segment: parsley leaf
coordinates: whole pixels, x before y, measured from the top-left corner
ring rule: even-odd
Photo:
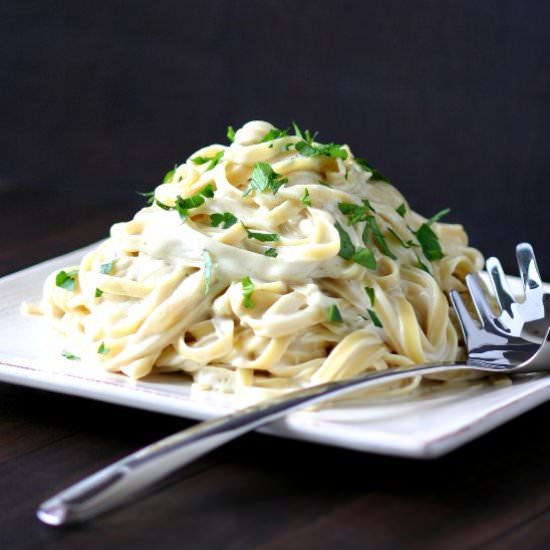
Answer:
[[[68,271],[61,270],[56,276],[55,282],[56,286],[72,292],[74,291],[76,278],[78,274],[78,270],[74,270]]]
[[[389,180],[377,170],[368,163],[364,159],[360,158],[354,158],[355,161],[363,170],[372,174],[372,179],[384,182],[389,183]]]
[[[80,360],[80,357],[77,356],[68,351],[64,350],[63,350],[61,355],[65,358],[69,360]]]
[[[274,194],[276,194],[279,188],[284,184],[288,182],[288,179],[273,171],[272,167],[268,163],[262,162],[256,162],[252,172],[251,182],[242,196],[247,196],[252,190],[256,190],[262,192],[270,191]]]
[[[365,286],[365,291],[367,294],[369,298],[372,307],[373,306],[374,308],[375,302],[375,289],[371,287]]]
[[[376,327],[383,328],[382,322],[380,320],[375,311],[371,309],[367,309],[367,311],[371,320]]]
[[[352,261],[367,268],[372,269],[376,269],[377,263],[376,259],[374,255],[371,251],[366,248],[358,247],[357,249],[351,258]]]
[[[221,151],[217,152],[213,157],[209,157],[197,156],[191,159],[191,161],[198,165],[200,165],[208,163],[206,170],[207,171],[211,170],[219,163],[225,153],[222,149]]]
[[[368,237],[369,230],[372,232],[374,241],[377,246],[382,253],[387,256],[393,259],[397,259],[397,258],[390,249],[382,233],[374,216],[369,216],[366,220],[367,223],[363,232],[363,239],[366,245],[366,240]]]
[[[111,261],[100,265],[100,273],[109,275],[112,271],[115,263],[116,263],[116,258]]]
[[[245,308],[254,308],[254,303],[252,299],[252,295],[254,291],[255,287],[254,283],[251,280],[249,276],[245,276],[241,281],[242,287],[243,300],[243,304]]]
[[[415,255],[417,260],[416,268],[417,267],[423,270],[428,273],[430,273],[430,271],[428,267],[422,262],[420,256],[415,251]]]
[[[450,211],[449,207],[445,209],[440,211],[430,218],[426,223],[428,226],[433,224],[439,222],[439,220],[450,212]]]
[[[343,319],[339,310],[335,303],[329,306],[328,311],[328,321],[331,322],[335,322],[342,323]]]
[[[352,203],[338,203],[338,207],[341,212],[348,218],[349,225],[354,225],[360,222],[365,221],[371,216],[370,211],[374,212],[374,209],[368,200],[363,200],[363,206]]]
[[[207,250],[203,250],[203,258],[205,263],[204,268],[204,279],[203,286],[204,294],[207,295],[209,291],[211,282],[213,274],[213,263],[212,258],[210,254]]]
[[[280,130],[276,128],[273,128],[266,133],[260,141],[260,143],[262,143],[285,137],[288,135],[288,130]]]
[[[202,206],[205,202],[205,198],[212,198],[214,195],[214,190],[212,184],[207,184],[197,193],[185,199],[180,196],[176,197],[176,204],[175,208],[184,222],[188,216],[188,210]]]
[[[165,210],[171,210],[175,207],[168,206],[157,199],[154,201],[156,205]]]
[[[101,289],[97,288],[96,287],[94,296],[97,298],[101,297],[103,295],[103,291]]]
[[[223,229],[227,229],[237,223],[238,219],[232,213],[228,212],[222,213],[215,213],[210,215],[211,223],[211,227],[217,227],[222,224]]]
[[[277,257],[278,254],[276,249],[274,248],[267,248],[269,249],[265,250],[264,255],[270,257]]]
[[[153,204],[155,200],[155,190],[148,192],[139,192],[138,190],[137,194],[146,198],[147,198],[147,205],[149,206]]]
[[[235,135],[236,133],[233,127],[228,125],[226,135],[230,142],[233,143],[235,140]]]
[[[418,240],[427,259],[431,261],[440,259],[444,257],[438,237],[427,223],[424,223],[415,233]]]
[[[106,355],[108,354],[110,350],[105,346],[104,342],[101,342],[101,343],[97,350],[97,353],[102,355]]]
[[[252,238],[262,242],[277,241],[281,240],[280,239],[279,235],[276,233],[263,233],[251,231],[247,229],[247,234],[249,238]]]
[[[295,144],[296,150],[303,156],[309,157],[324,156],[334,158],[347,159],[348,155],[347,151],[340,145],[334,143],[330,143],[321,145],[314,145],[305,141],[301,141]]]
[[[401,217],[404,217],[406,213],[406,207],[405,203],[400,204],[395,210]]]
[[[340,245],[339,256],[345,259],[350,260],[355,252],[355,248],[348,233],[344,229],[339,222],[336,222],[335,225],[340,237]]]
[[[391,228],[388,228],[388,232],[405,248],[418,247],[419,245],[415,243],[411,240],[405,241]]]
[[[167,172],[163,178],[162,183],[171,183],[174,175],[177,168],[177,165],[175,165],[173,169]]]
[[[312,205],[309,192],[307,188],[305,188],[303,194],[300,199],[302,203],[306,205],[307,206],[312,206]]]

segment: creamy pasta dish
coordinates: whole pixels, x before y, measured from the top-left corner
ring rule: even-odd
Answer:
[[[129,221],[113,225],[108,238],[78,264],[52,273],[45,283],[42,302],[26,309],[47,316],[66,339],[65,357],[137,379],[154,372],[182,371],[191,377],[196,388],[262,397],[308,385],[350,377],[368,371],[380,371],[396,366],[453,361],[463,354],[458,329],[445,294],[452,289],[464,290],[465,275],[482,267],[482,254],[468,246],[467,236],[461,225],[441,223],[445,210],[428,219],[413,211],[399,191],[365,160],[355,157],[347,145],[319,142],[317,137],[295,125],[283,131],[264,121],[252,121],[236,131],[228,129],[229,144],[203,147],[166,175],[163,182],[147,195],[147,204]],[[417,377],[393,387],[393,391],[408,391],[420,381]]]

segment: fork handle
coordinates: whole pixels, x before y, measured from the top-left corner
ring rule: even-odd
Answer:
[[[355,391],[417,375],[425,375],[458,370],[471,370],[489,372],[497,370],[489,365],[481,366],[463,363],[405,367],[377,373],[368,373],[349,380],[335,381],[306,388],[268,400],[194,426],[158,441],[106,467],[59,493],[41,504],[37,512],[38,518],[44,523],[57,526],[85,521],[110,510],[149,488],[156,482],[195,459],[232,440],[303,407],[324,402]]]

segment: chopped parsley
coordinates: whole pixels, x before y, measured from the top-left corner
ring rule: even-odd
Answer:
[[[366,248],[358,247],[351,258],[352,261],[367,268],[372,269],[376,269],[377,263],[376,259],[374,255],[371,251]]]
[[[107,275],[111,273],[116,262],[116,258],[111,261],[100,265],[100,272],[101,274],[105,274]]]
[[[338,203],[338,207],[341,212],[348,218],[349,225],[354,225],[360,222],[366,221],[371,216],[371,212],[375,211],[369,201],[365,199],[362,201],[364,205],[360,205],[352,203]]]
[[[339,310],[336,304],[331,304],[328,309],[328,321],[331,322],[335,322],[342,323],[343,319]]]
[[[154,201],[156,205],[165,210],[171,210],[175,207],[168,206],[157,199]]]
[[[278,254],[276,249],[274,248],[269,248],[265,250],[264,255],[270,257],[277,257]]]
[[[371,287],[365,286],[365,291],[367,294],[369,298],[372,307],[373,306],[374,308],[375,302],[375,289]]]
[[[417,247],[420,246],[413,241],[414,240],[410,240],[404,241],[392,228],[388,228],[388,232],[405,248]]]
[[[252,295],[254,291],[255,287],[254,283],[251,280],[249,276],[245,276],[241,282],[242,286],[243,304],[245,308],[254,308],[254,303],[252,299]]]
[[[68,351],[64,350],[63,350],[61,355],[66,359],[71,360],[80,360],[80,357],[75,355]]]
[[[147,200],[147,204],[148,206],[152,205],[155,201],[155,190],[148,192],[139,192],[138,190],[137,194],[146,198]]]
[[[224,150],[217,152],[214,156],[210,157],[197,156],[191,159],[195,164],[199,165],[208,164],[206,171],[212,170],[220,161],[224,154]]]
[[[73,292],[75,288],[76,278],[78,274],[78,270],[74,270],[68,271],[61,270],[56,276],[55,282],[56,286],[57,286],[66,290]]]
[[[339,256],[347,260],[350,260],[369,269],[375,269],[377,264],[376,259],[372,252],[366,248],[361,247],[355,248],[348,233],[344,229],[337,221],[335,225],[340,237],[340,247]]]
[[[281,240],[280,239],[279,235],[276,233],[263,233],[251,231],[247,229],[247,234],[249,238],[252,238],[262,242],[277,241]]]
[[[212,198],[214,195],[214,189],[212,184],[207,184],[197,193],[187,198],[183,198],[179,195],[176,199],[176,204],[174,208],[178,211],[181,219],[185,221],[189,214],[189,210],[193,208],[197,208],[203,205],[206,198]]]
[[[215,213],[210,216],[211,222],[211,227],[218,227],[222,224],[223,229],[227,229],[235,224],[238,220],[236,216],[229,212],[225,212],[223,213]]]
[[[442,259],[444,255],[442,251],[439,239],[435,233],[427,223],[424,223],[415,233],[416,236],[426,258],[431,261]]]
[[[295,135],[295,136],[309,144],[312,144],[313,140],[314,140],[317,134],[312,135],[309,130],[305,130],[303,133],[297,124],[296,123],[296,122],[292,121],[292,125]]]
[[[445,216],[451,211],[450,208],[446,208],[437,213],[428,220],[427,220],[426,224],[429,225],[439,222],[440,219]]]
[[[102,296],[104,292],[101,289],[97,288],[96,287],[94,296],[97,298],[98,298]]]
[[[380,320],[376,313],[373,309],[367,309],[367,311],[371,320],[376,327],[383,328],[382,322]]]
[[[203,250],[204,268],[204,279],[203,286],[204,294],[207,295],[210,289],[210,285],[212,280],[213,272],[213,263],[212,258],[210,254],[207,250]]]
[[[345,259],[350,260],[355,252],[355,248],[348,233],[344,229],[339,222],[336,222],[335,225],[340,237],[340,245],[339,256]]]
[[[400,204],[395,210],[401,217],[404,217],[407,211],[405,203]]]
[[[275,195],[279,189],[283,184],[287,183],[288,179],[273,171],[272,167],[268,163],[262,162],[256,162],[254,166],[252,173],[251,181],[243,196],[247,196],[251,191],[256,190],[262,192],[270,191]]]
[[[348,155],[347,151],[340,145],[333,143],[315,145],[306,141],[300,141],[295,144],[295,147],[299,154],[308,157],[325,156],[333,158],[347,159]]]
[[[228,125],[226,135],[229,141],[232,143],[235,141],[235,135],[236,133],[233,127]]]
[[[173,177],[177,168],[177,165],[175,165],[173,169],[167,172],[163,178],[162,183],[171,183],[173,179]]]
[[[415,251],[415,255],[417,260],[416,268],[417,267],[423,270],[428,273],[430,273],[430,271],[428,267],[423,263],[419,255]]]
[[[312,206],[311,200],[309,192],[307,188],[305,188],[303,194],[300,199],[302,203],[306,205],[307,206]]]
[[[393,259],[397,259],[389,247],[382,233],[374,216],[368,216],[366,219],[366,224],[363,233],[362,237],[365,244],[368,238],[369,232],[372,232],[374,242],[382,253],[387,256]]]
[[[101,342],[101,343],[97,350],[97,353],[103,355],[107,355],[109,352],[110,351],[108,347],[106,347],[104,342]]]
[[[372,179],[384,182],[389,183],[389,180],[377,170],[368,163],[364,159],[360,158],[354,158],[355,161],[363,170],[372,174]]]
[[[268,142],[270,141],[288,136],[288,129],[284,130],[280,130],[276,128],[273,128],[266,133],[260,141],[260,143]]]

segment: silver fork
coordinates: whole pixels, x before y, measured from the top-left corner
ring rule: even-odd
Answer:
[[[367,373],[350,380],[336,381],[299,390],[243,409],[198,425],[170,436],[144,448],[86,478],[44,502],[37,511],[38,518],[46,524],[56,526],[86,521],[119,505],[149,488],[156,482],[199,457],[229,441],[304,407],[325,402],[358,390],[419,375],[430,375],[460,370],[490,373],[504,373],[512,375],[550,370],[549,353],[550,330],[547,321],[543,341],[535,343],[509,332],[518,328],[524,308],[510,308],[506,310],[513,321],[506,330],[508,318],[494,316],[480,287],[470,282],[468,286],[479,315],[480,327],[471,317],[457,291],[451,292],[451,300],[461,325],[468,352],[468,359],[464,362],[398,368],[379,373]],[[532,270],[527,269],[527,287],[533,275]],[[507,306],[502,293],[499,297],[501,305]],[[535,302],[529,295],[528,302]]]

